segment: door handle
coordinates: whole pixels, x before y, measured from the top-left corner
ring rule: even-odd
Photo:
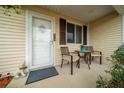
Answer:
[[[56,33],[54,33],[53,36],[53,40],[56,41]]]
[[[50,41],[50,44],[53,44],[54,42],[55,41]]]

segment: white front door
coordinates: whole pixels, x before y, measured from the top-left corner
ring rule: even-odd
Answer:
[[[54,61],[54,49],[53,44],[54,46],[53,37],[53,25],[54,23],[52,19],[51,18],[40,15],[33,14],[29,17],[31,17],[30,19],[31,24],[30,28],[31,27],[30,31],[31,39],[30,37],[31,41],[30,39],[31,42],[29,47],[31,48],[30,51],[31,55],[30,68],[34,68],[43,67],[52,66]]]

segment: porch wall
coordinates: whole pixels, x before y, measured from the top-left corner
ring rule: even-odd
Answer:
[[[3,13],[2,8],[0,8],[0,73],[12,72],[17,73],[15,72],[19,71],[19,66],[23,64],[26,56],[25,52],[26,46],[25,48],[26,40],[25,38],[26,34],[25,35],[26,27],[26,19],[25,13],[26,15],[26,10],[34,11],[39,13],[54,17],[55,19],[55,31],[56,35],[55,48],[55,65],[59,65],[61,63],[61,59],[59,39],[59,18],[61,17],[66,19],[72,22],[77,23],[81,25],[83,25],[81,21],[77,20],[67,16],[64,16],[60,14],[55,13],[50,11],[37,6],[23,6],[23,13],[20,15],[15,14],[11,14],[11,16],[5,16]],[[79,49],[79,44],[68,44],[65,46],[69,46],[70,51],[72,51],[76,49]]]
[[[19,15],[12,13],[11,16],[7,16],[3,14],[3,10],[1,6],[0,9],[0,74],[3,73],[18,71],[17,72],[19,71],[18,67],[22,64],[24,63],[25,55],[25,19],[24,10],[23,13],[20,15]]]
[[[103,55],[103,62],[105,63],[107,62],[106,57],[110,57],[110,56],[113,52],[115,50],[121,45],[122,38],[121,33],[122,33],[121,30],[121,16],[116,13],[112,13],[112,14],[106,16],[91,23],[90,24],[90,35],[91,45],[93,45],[96,51],[97,50],[102,51]]]

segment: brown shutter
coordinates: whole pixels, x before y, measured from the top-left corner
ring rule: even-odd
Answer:
[[[83,26],[83,45],[87,45],[87,26]]]
[[[66,20],[61,18],[60,19],[60,45],[65,45],[66,43]]]

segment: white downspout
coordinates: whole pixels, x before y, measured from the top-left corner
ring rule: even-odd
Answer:
[[[122,43],[124,43],[124,14],[122,14]]]

